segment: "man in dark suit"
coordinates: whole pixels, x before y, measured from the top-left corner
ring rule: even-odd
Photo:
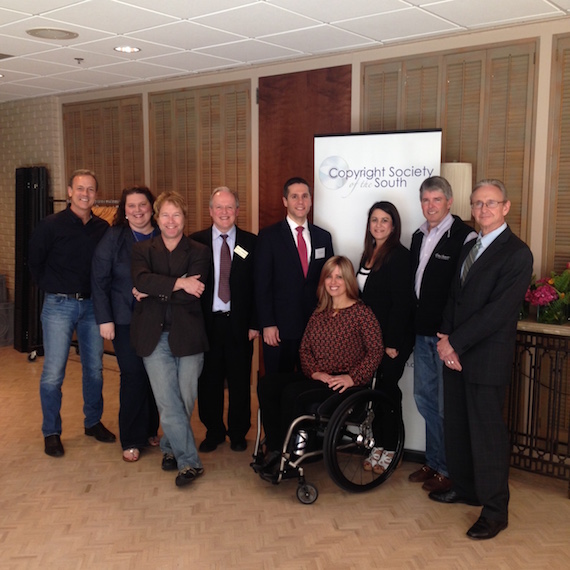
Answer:
[[[439,333],[438,352],[444,364],[444,432],[449,473],[453,484],[449,491],[431,491],[430,498],[443,503],[463,503],[483,506],[480,517],[466,534],[472,539],[490,539],[508,526],[508,475],[510,459],[509,434],[502,415],[506,389],[511,377],[518,313],[532,274],[533,257],[528,247],[512,232],[504,220],[511,206],[503,183],[497,180],[483,180],[476,185],[471,195],[472,212],[480,230],[479,237],[463,248]]]
[[[245,437],[250,427],[250,383],[253,340],[259,335],[254,304],[253,264],[257,236],[234,225],[240,209],[238,194],[226,187],[219,187],[214,190],[210,199],[209,210],[214,225],[190,236],[195,240],[209,247],[213,253],[212,266],[202,299],[202,303],[210,349],[205,355],[204,368],[198,383],[199,417],[207,429],[206,437],[199,447],[200,452],[213,452],[224,441],[227,433],[231,441],[231,449],[235,451],[246,451],[247,445]],[[223,421],[225,380],[227,380],[229,401],[228,408],[227,431]],[[223,252],[225,242],[228,246],[229,272],[224,271]]]
[[[256,251],[255,272],[256,303],[259,321],[263,336],[263,353],[265,373],[290,372],[300,368],[298,350],[305,327],[317,303],[316,291],[322,267],[333,254],[332,239],[329,232],[308,222],[307,218],[312,204],[309,186],[303,178],[296,177],[288,180],[284,185],[283,202],[288,214],[284,220],[261,230]]]

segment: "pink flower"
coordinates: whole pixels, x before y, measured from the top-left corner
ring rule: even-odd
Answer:
[[[531,305],[545,306],[558,299],[558,294],[555,288],[547,283],[536,282],[540,284],[534,290],[528,289],[525,298]]]

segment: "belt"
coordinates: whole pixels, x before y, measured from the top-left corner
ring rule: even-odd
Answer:
[[[224,317],[229,318],[230,316],[230,311],[215,311],[214,310],[213,315],[219,317]]]
[[[79,301],[83,300],[87,300],[90,299],[91,295],[90,293],[56,293],[57,297],[58,296],[66,297],[68,299],[79,300]]]

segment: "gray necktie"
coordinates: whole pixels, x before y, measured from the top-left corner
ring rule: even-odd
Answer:
[[[475,245],[473,246],[464,262],[462,267],[461,280],[461,285],[463,285],[466,279],[468,273],[476,259],[478,253],[482,245],[481,239],[477,238]]]

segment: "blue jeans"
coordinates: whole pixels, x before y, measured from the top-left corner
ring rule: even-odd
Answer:
[[[172,354],[168,341],[168,332],[163,332],[156,347],[150,356],[142,358],[148,374],[159,412],[164,435],[161,439],[160,446],[163,453],[170,453],[175,456],[179,470],[189,467],[203,467],[198,455],[190,421],[197,395],[198,379],[202,370],[204,358],[203,353],[181,357],[176,357]]]
[[[445,447],[443,427],[444,410],[443,405],[443,363],[437,354],[437,347],[438,337],[417,335],[414,350],[414,397],[418,410],[425,420],[426,424],[426,464],[447,478],[448,475],[445,453]]]
[[[84,426],[88,428],[94,426],[101,420],[103,409],[103,397],[102,393],[103,383],[102,369],[103,341],[94,317],[92,301],[69,299],[61,295],[46,293],[41,316],[45,360],[40,381],[40,394],[43,416],[42,430],[44,437],[56,434],[60,435],[62,430],[61,411],[62,388],[73,332],[76,331],[80,354],[82,371]]]

